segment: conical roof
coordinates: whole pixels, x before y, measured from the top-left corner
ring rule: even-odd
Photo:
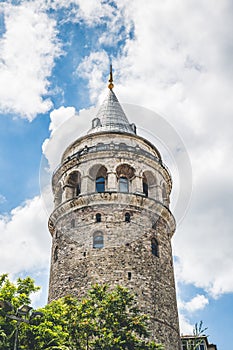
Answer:
[[[136,129],[134,125],[130,124],[122,108],[115,94],[111,88],[106,99],[103,102],[96,116],[92,122],[92,129],[88,130],[88,134],[99,132],[121,132],[134,134],[136,133]]]

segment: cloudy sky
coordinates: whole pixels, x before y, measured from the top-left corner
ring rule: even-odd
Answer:
[[[1,115],[0,138],[0,242],[1,246],[0,263],[0,273],[9,272],[12,277],[31,275],[43,289],[34,299],[35,306],[46,304],[50,251],[50,238],[47,228],[47,221],[50,207],[47,189],[49,173],[58,165],[60,156],[66,145],[90,128],[90,121],[95,115],[95,106],[99,105],[107,93],[106,85],[110,58],[114,68],[115,92],[127,112],[130,121],[137,124],[139,134],[146,135],[157,145],[173,175],[174,188],[171,206],[177,220],[177,230],[173,240],[174,255],[181,329],[183,333],[191,332],[193,323],[203,320],[210,336],[209,340],[217,344],[219,350],[230,349],[233,318],[233,240],[232,189],[233,166],[231,159],[233,151],[232,123],[233,35],[233,6],[231,0],[157,0],[119,0],[115,1],[85,0],[12,0],[0,2],[0,111]]]

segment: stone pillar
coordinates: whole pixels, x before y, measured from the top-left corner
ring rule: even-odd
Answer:
[[[108,191],[112,191],[116,192],[117,190],[117,183],[116,172],[113,172],[111,171],[107,173],[107,180],[108,178],[106,190]]]
[[[89,184],[91,180],[90,180],[89,176],[82,176],[81,179],[81,194],[85,194],[89,192],[94,192],[92,191],[88,188],[88,184]]]
[[[74,190],[73,186],[67,185],[65,185],[63,189],[63,195],[64,201],[68,200],[74,197]]]
[[[143,187],[142,180],[142,176],[138,175],[135,175],[134,179],[132,181],[132,192],[134,193],[143,194]]]

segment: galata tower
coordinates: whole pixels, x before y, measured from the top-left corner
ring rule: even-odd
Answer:
[[[54,198],[54,209],[49,219],[49,227],[52,237],[52,249],[49,294],[49,301],[71,293],[81,298],[94,283],[106,283],[111,286],[122,285],[133,291],[143,312],[150,315],[151,337],[164,345],[166,350],[180,350],[180,339],[171,244],[171,239],[175,230],[175,220],[169,209],[169,198],[172,186],[172,180],[167,168],[163,163],[159,152],[154,145],[144,138],[136,135],[136,125],[130,124],[113,90],[112,72],[110,72],[108,96],[103,102],[86,135],[76,140],[64,151],[60,165],[53,174],[52,183]]]

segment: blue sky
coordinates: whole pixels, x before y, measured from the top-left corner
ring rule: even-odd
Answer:
[[[230,349],[233,318],[233,294],[232,178],[233,166],[231,161],[233,148],[232,135],[232,35],[233,31],[232,6],[230,0],[218,2],[193,0],[159,1],[125,0],[111,1],[85,0],[35,0],[1,1],[0,8],[0,111],[1,116],[0,139],[0,241],[1,245],[0,272],[9,272],[12,277],[32,275],[43,290],[34,297],[34,305],[46,304],[50,251],[50,237],[47,228],[48,215],[51,209],[43,191],[49,177],[44,166],[45,162],[52,172],[58,164],[62,152],[69,143],[90,127],[90,120],[96,115],[93,107],[100,104],[107,92],[106,86],[110,58],[113,63],[116,94],[129,114],[130,121],[137,124],[139,132],[153,141],[160,150],[173,175],[174,191],[171,207],[175,213],[178,225],[173,244],[181,329],[183,333],[191,332],[193,323],[203,320],[210,336],[209,340],[217,344],[219,350]]]

